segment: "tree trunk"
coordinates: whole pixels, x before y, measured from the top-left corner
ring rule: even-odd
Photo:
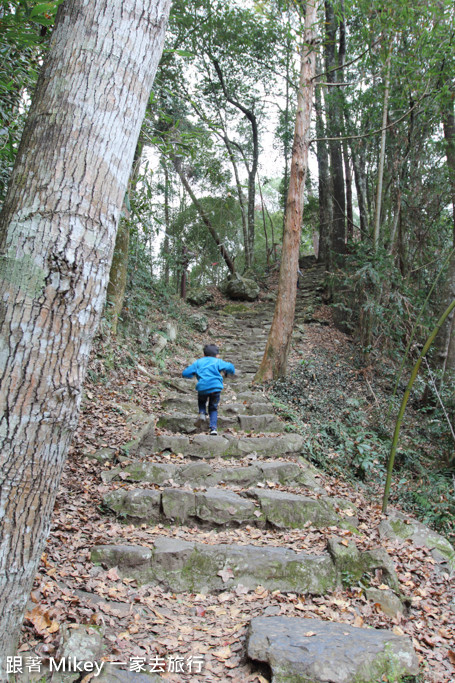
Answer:
[[[91,344],[103,307],[117,225],[142,120],[161,53],[169,8],[169,0],[126,0],[119,2],[68,0],[60,6],[50,48],[35,93],[0,220],[0,300],[1,304],[0,349],[0,484],[0,659],[1,681],[6,681],[5,658],[14,654],[22,618],[48,530],[66,452],[77,423],[82,388]]]
[[[451,193],[452,201],[453,223],[453,247],[455,247],[455,128],[454,105],[452,100],[447,106],[443,114],[443,122],[444,136],[446,148],[446,155]],[[454,372],[455,368],[452,364],[455,360],[455,354],[454,349],[455,343],[452,321],[454,316],[452,314],[445,322],[435,340],[436,361],[436,365],[442,372],[442,381],[447,370]],[[455,255],[453,255],[449,263],[448,271],[445,286],[442,295],[442,302],[441,309],[448,306],[455,297]]]
[[[317,146],[318,180],[319,218],[319,242],[318,261],[324,264],[329,271],[331,264],[331,239],[332,217],[332,194],[330,185],[329,164],[329,158],[327,145],[324,139],[325,135],[325,128],[322,113],[322,95],[321,91],[322,85],[316,84],[315,95],[316,123]]]
[[[107,318],[110,322],[112,334],[117,335],[118,319],[122,309],[125,293],[127,279],[129,247],[130,239],[130,230],[128,222],[122,217],[119,222],[110,272],[107,290]]]
[[[176,171],[180,178],[185,189],[190,197],[202,220],[208,229],[218,247],[223,258],[231,274],[235,272],[235,266],[215,229],[212,224],[204,208],[195,195],[188,181],[182,168],[180,157],[174,156],[173,161]]]
[[[385,158],[386,134],[386,130],[388,111],[388,104],[390,85],[391,59],[392,55],[392,41],[391,41],[386,63],[386,70],[384,92],[382,126],[380,151],[378,169],[378,175],[375,210],[373,233],[373,238],[374,250],[376,251],[379,245],[382,196],[383,179]]]
[[[327,96],[327,126],[330,139],[329,143],[333,196],[333,212],[332,245],[335,256],[344,254],[346,245],[345,206],[345,191],[342,148],[341,142],[337,139],[341,136],[343,128],[342,115],[342,110],[339,103],[339,95],[337,86],[331,86]],[[335,84],[337,80],[337,66],[335,54],[336,50],[336,43],[337,21],[332,3],[326,1],[326,36],[325,47],[327,78],[327,82]]]
[[[124,215],[120,219],[116,237],[114,252],[108,282],[106,300],[106,305],[107,309],[106,313],[111,325],[111,330],[113,335],[117,334],[118,319],[122,310],[125,295],[127,279],[129,256],[130,232],[128,221],[130,211],[125,202],[123,211]],[[135,186],[137,180],[142,150],[142,144],[138,143],[135,151],[132,170],[129,182],[128,192],[131,193]]]
[[[308,164],[308,153],[316,57],[314,49],[315,31],[315,24],[317,16],[317,0],[313,4],[307,3],[305,21],[304,44],[302,48],[298,98],[287,205],[276,307],[263,358],[254,381],[262,381],[277,378],[286,374],[287,362],[294,320],[297,285],[297,276],[305,181]]]
[[[164,173],[164,206],[165,228],[165,235],[163,243],[164,271],[164,283],[167,288],[169,285],[170,274],[169,261],[170,250],[169,239],[170,224],[169,199],[169,188],[170,184],[169,179],[169,172],[165,158],[162,162]]]
[[[255,229],[255,197],[256,179],[259,157],[259,134],[256,116],[253,111],[248,109],[228,93],[221,68],[218,61],[214,58],[211,59],[220,82],[225,97],[228,102],[242,112],[249,122],[251,127],[252,145],[252,155],[251,162],[248,166],[248,205],[247,212],[248,234],[248,245],[245,243],[245,268],[248,269],[253,265],[254,257]]]

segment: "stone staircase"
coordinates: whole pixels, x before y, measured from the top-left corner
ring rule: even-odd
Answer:
[[[176,377],[167,381],[168,392],[157,420],[152,420],[129,451],[130,463],[107,471],[103,481],[111,488],[102,501],[108,513],[151,532],[145,545],[102,545],[92,548],[92,560],[109,568],[116,567],[121,577],[142,584],[158,585],[170,591],[202,594],[222,592],[241,587],[256,589],[259,585],[270,591],[290,592],[308,596],[327,595],[341,586],[346,570],[354,580],[379,570],[392,591],[400,592],[393,564],[383,549],[361,552],[354,542],[341,540],[336,534],[348,529],[356,535],[356,510],[350,502],[327,496],[320,473],[302,457],[303,437],[287,431],[287,425],[276,416],[262,388],[252,388],[251,381],[263,351],[273,311],[271,301],[240,317],[225,320],[226,332],[221,356],[235,363],[236,377],[226,380],[219,411],[219,436],[210,436],[194,427],[197,406],[193,382]],[[342,683],[382,680],[383,675],[391,676],[387,680],[399,680],[400,675],[417,673],[417,660],[409,639],[389,632],[357,628],[315,620],[266,616],[252,620],[245,652],[256,662],[265,662],[270,667],[272,680],[278,683],[330,681]],[[272,529],[279,532],[309,527],[333,529],[325,551],[301,552],[265,541],[261,544],[207,543],[198,538],[198,529]],[[305,324],[322,272],[317,268],[305,274],[306,284],[299,292],[296,325]],[[179,537],[152,534],[156,524],[180,529]],[[319,634],[308,647],[308,633]],[[341,664],[332,665],[335,651]],[[323,666],[332,660],[330,674]]]

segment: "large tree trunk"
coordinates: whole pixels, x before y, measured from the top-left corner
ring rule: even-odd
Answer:
[[[5,657],[13,655],[25,607],[48,530],[66,452],[76,426],[83,383],[92,340],[103,306],[118,220],[142,120],[162,48],[170,0],[124,0],[120,2],[68,0],[60,7],[49,53],[39,79],[0,221],[0,300],[1,304],[0,349],[0,491],[0,680],[6,680]]]
[[[304,45],[302,49],[300,75],[296,117],[285,225],[276,307],[263,359],[254,379],[260,381],[275,379],[286,374],[287,363],[294,321],[297,284],[297,276],[301,228],[304,200],[305,181],[308,164],[308,153],[316,57],[314,49],[315,29],[318,0],[314,0],[314,4],[306,3]]]

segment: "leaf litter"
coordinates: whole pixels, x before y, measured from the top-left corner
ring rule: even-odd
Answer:
[[[380,507],[341,479],[324,475],[323,482],[327,494],[346,499],[358,508],[359,534],[332,527],[321,529],[308,528],[286,531],[248,527],[219,530],[207,530],[185,527],[171,530],[159,524],[150,529],[121,524],[100,511],[101,496],[108,489],[101,482],[101,472],[111,469],[113,463],[101,464],[88,457],[101,448],[111,448],[117,458],[122,456],[122,446],[138,432],[122,403],[133,403],[145,413],[156,414],[164,394],[163,387],[147,357],[138,356],[137,366],[118,369],[104,388],[88,378],[81,418],[66,465],[55,507],[52,527],[35,581],[22,631],[19,653],[26,655],[54,656],[59,647],[61,627],[91,624],[101,628],[106,646],[104,659],[114,661],[136,657],[204,655],[203,674],[164,673],[162,679],[172,681],[231,681],[235,683],[265,683],[268,679],[246,658],[245,643],[249,621],[256,616],[275,615],[332,620],[356,626],[388,629],[410,637],[420,657],[425,683],[453,682],[455,674],[455,602],[453,581],[447,574],[435,572],[435,563],[428,549],[379,538],[377,528],[382,518]],[[384,546],[394,562],[409,609],[407,613],[388,618],[380,607],[365,598],[365,587],[355,584],[320,597],[270,591],[259,585],[254,591],[241,585],[217,595],[190,593],[177,594],[154,586],[138,586],[135,581],[121,578],[116,568],[106,570],[90,562],[90,549],[97,544],[124,542],[151,546],[159,535],[169,535],[208,544],[223,543],[274,545],[320,553],[325,550],[328,539],[333,535],[354,541],[360,550]],[[225,583],[232,577],[233,568],[227,567],[219,573]],[[184,356],[168,367],[177,374],[185,361]],[[386,590],[379,576],[371,576],[371,585]],[[343,343],[343,334],[333,331],[331,339]],[[226,461],[210,462],[215,467],[226,466]],[[99,358],[92,356],[92,367],[100,364]],[[279,490],[299,491],[273,484]],[[313,637],[310,621],[306,637]],[[327,345],[327,327],[323,339]]]

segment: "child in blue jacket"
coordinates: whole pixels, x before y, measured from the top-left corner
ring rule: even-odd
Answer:
[[[183,370],[182,377],[187,378],[197,377],[198,381],[195,388],[198,392],[198,405],[199,415],[195,425],[200,428],[206,424],[207,410],[207,401],[208,406],[210,434],[217,436],[217,411],[223,386],[223,380],[221,372],[234,375],[235,371],[234,365],[221,359],[217,358],[219,351],[218,347],[213,344],[207,344],[203,349],[204,357],[197,360],[192,364]]]

